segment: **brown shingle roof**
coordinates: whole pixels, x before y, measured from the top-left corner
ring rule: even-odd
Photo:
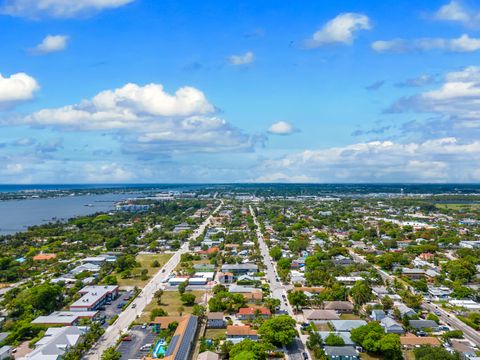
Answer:
[[[250,326],[246,325],[245,326],[239,325],[231,325],[227,326],[227,336],[229,335],[240,336],[253,335],[257,335],[257,331],[256,330],[252,330]]]

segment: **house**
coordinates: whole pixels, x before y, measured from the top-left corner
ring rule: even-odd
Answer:
[[[478,303],[472,300],[451,300],[450,299],[449,304],[457,307],[461,307],[471,311],[480,311],[480,303]]]
[[[224,320],[224,316],[223,312],[209,312],[207,316],[207,328],[225,328],[226,326],[226,321]]]
[[[409,326],[417,330],[431,329],[435,329],[438,328],[438,324],[435,321],[431,320],[409,320]]]
[[[11,359],[13,354],[13,348],[10,346],[5,345],[0,348],[0,360],[2,360]]]
[[[93,264],[89,263],[87,263],[79,265],[73,269],[69,272],[71,275],[75,276],[82,273],[86,271],[94,273],[98,273],[101,269],[102,268],[98,265]]]
[[[372,288],[372,292],[375,296],[380,297],[384,296],[389,294],[389,290],[384,286],[375,286],[373,287]]]
[[[217,354],[211,351],[206,351],[201,353],[197,356],[197,360],[220,360],[220,356]]]
[[[402,318],[405,316],[407,316],[409,317],[417,315],[417,313],[412,309],[408,307],[405,304],[401,303],[403,304],[398,304],[396,307],[399,311]]]
[[[322,331],[317,331],[317,334],[324,340],[331,334],[333,334],[343,339],[344,340],[344,344],[348,346],[352,346],[356,344],[351,340],[351,334],[348,332],[342,332]]]
[[[99,311],[86,311],[84,312],[80,311],[56,311],[47,316],[39,316],[30,323],[37,325],[56,326],[69,326],[78,325],[81,319],[94,319],[97,315]]]
[[[250,307],[248,308],[240,308],[237,314],[237,317],[241,320],[252,320],[259,317],[266,318],[267,318],[271,317],[271,313],[270,310],[264,307],[254,308],[255,307]]]
[[[227,325],[226,340],[230,341],[236,344],[246,339],[250,339],[255,341],[259,338],[256,330],[252,330],[249,325]]]
[[[331,320],[333,321],[329,321],[330,325],[332,326],[335,331],[341,331],[339,332],[346,331],[350,331],[356,328],[363,326],[367,324],[367,322],[363,320]]]
[[[178,325],[172,338],[167,348],[165,353],[164,360],[171,360],[190,359],[190,353],[194,347],[194,343],[196,335],[198,324],[198,318],[195,316],[189,314],[184,316],[178,321]]]
[[[188,282],[188,277],[173,277],[168,280],[169,287],[170,286],[177,286],[184,282]]]
[[[70,305],[70,311],[93,311],[97,310],[108,301],[118,298],[119,287],[115,285],[107,285],[103,286],[97,285],[93,285],[91,286],[87,286],[81,289],[78,293],[82,295],[82,297]]]
[[[35,349],[24,357],[19,359],[26,360],[59,360],[68,350],[70,348],[76,345],[84,334],[85,335],[89,327],[68,326],[66,327],[56,327],[47,329],[44,336],[38,341],[35,344]]]
[[[235,283],[235,278],[232,272],[219,272],[218,275],[218,279],[221,285],[222,284],[232,284],[234,281]]]
[[[447,300],[450,298],[450,294],[454,291],[449,288],[445,286],[436,287],[430,286],[432,287],[428,287],[428,292],[430,296],[430,298],[436,301],[443,300]]]
[[[187,231],[190,230],[191,226],[189,224],[185,223],[181,223],[181,224],[176,225],[173,231],[175,233],[179,233],[183,231]]]
[[[346,257],[342,255],[337,255],[337,256],[333,258],[333,263],[337,266],[347,266],[352,264],[355,262],[350,258]]]
[[[413,280],[419,280],[424,278],[425,276],[425,270],[421,269],[413,268],[402,268],[402,275],[407,277]]]
[[[389,317],[385,317],[380,321],[380,325],[384,328],[385,333],[389,334],[393,333],[394,334],[403,334],[406,332],[405,331],[401,325],[391,318]]]
[[[250,276],[252,275],[248,275],[244,274],[246,275],[241,275],[237,278],[237,282],[243,282],[241,281],[248,282],[259,281],[261,280],[260,277]]]
[[[243,264],[226,264],[222,265],[221,271],[224,273],[226,272],[230,272],[236,275],[258,272],[258,266],[255,264],[250,263],[247,263]]]
[[[57,256],[56,254],[50,253],[41,253],[37,255],[35,255],[32,259],[35,261],[47,261],[55,259]]]
[[[352,313],[354,308],[353,304],[348,301],[325,301],[323,307],[324,310],[333,310],[339,313]]]
[[[303,312],[305,320],[305,321],[309,322],[320,323],[326,323],[327,321],[334,320],[339,320],[340,318],[338,314],[333,310],[315,310],[305,309]]]
[[[400,340],[402,347],[407,348],[415,348],[423,345],[436,346],[440,346],[441,344],[439,340],[435,337],[428,337],[430,336],[422,337],[418,337],[412,334],[408,334],[404,336],[400,336]]]
[[[338,276],[335,278],[337,282],[338,282],[346,284],[355,284],[355,282],[364,280],[364,278],[359,276]]]
[[[386,317],[386,313],[382,310],[377,309],[373,310],[372,310],[370,318],[375,321],[380,321],[384,318]]]
[[[359,352],[352,346],[325,346],[324,351],[327,357],[332,360],[359,360],[360,358]]]

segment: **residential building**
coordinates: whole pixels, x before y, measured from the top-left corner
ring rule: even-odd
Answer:
[[[64,354],[68,351],[68,349],[76,345],[81,339],[84,334],[88,331],[88,327],[67,326],[69,327],[48,328],[45,333],[45,334],[35,345],[35,349],[19,360],[60,360]]]
[[[340,318],[338,314],[333,310],[317,310],[305,309],[303,312],[305,320],[305,321],[309,322],[320,323],[326,323],[327,321],[334,320],[339,320]]]
[[[333,321],[329,321],[329,322],[335,331],[340,331],[338,332],[346,331],[350,331],[356,328],[363,326],[367,324],[367,322],[363,320],[331,320]]]
[[[220,360],[220,356],[217,354],[211,351],[206,351],[201,353],[197,356],[197,360]]]
[[[325,301],[323,305],[323,309],[326,310],[333,310],[339,313],[352,313],[354,308],[353,304],[351,302],[347,301]]]
[[[413,280],[417,280],[422,279],[425,277],[425,270],[421,269],[413,268],[402,268],[402,275],[407,277]]]
[[[250,263],[247,263],[243,264],[226,264],[222,265],[221,271],[225,273],[225,272],[229,272],[234,274],[235,275],[251,273],[258,272],[258,266],[255,264]]]
[[[324,341],[330,334],[333,334],[343,339],[345,345],[348,346],[352,346],[356,344],[351,340],[351,336],[350,332],[345,332],[325,331],[317,331],[317,332]]]
[[[252,320],[256,318],[267,318],[271,317],[271,313],[269,309],[262,307],[251,307],[247,308],[240,308],[237,314],[237,317],[241,320]]]
[[[218,275],[218,279],[221,284],[231,284],[235,282],[235,278],[232,272],[219,272]]]
[[[431,320],[409,320],[409,326],[417,330],[431,329],[435,329],[439,326],[438,325],[435,321]]]
[[[397,334],[403,334],[406,332],[405,331],[401,325],[391,318],[389,317],[385,317],[380,321],[380,325],[384,328],[385,333],[390,334],[390,333]]]
[[[0,360],[2,360],[11,359],[13,355],[13,348],[10,346],[5,345],[5,346],[0,347]]]
[[[352,346],[325,346],[324,351],[328,358],[332,360],[359,360],[360,358],[359,352]]]
[[[376,321],[380,321],[386,317],[387,316],[385,312],[384,311],[379,309],[374,309],[376,310],[372,310],[371,315],[372,320]]]
[[[258,335],[256,330],[252,330],[250,326],[248,325],[228,325],[227,328],[226,336],[226,340],[231,342],[236,343],[240,342],[246,339],[257,340],[258,340]]]
[[[98,311],[56,311],[47,316],[39,316],[30,323],[37,325],[56,326],[69,326],[78,325],[81,319],[94,319],[98,312]]]
[[[191,355],[190,354],[194,347],[194,342],[197,330],[198,324],[198,318],[195,316],[189,314],[182,317],[181,318],[168,346],[165,353],[164,360],[182,360],[189,359]]]
[[[207,316],[207,328],[225,328],[226,326],[226,321],[225,321],[223,312],[209,312]]]
[[[439,340],[435,337],[428,337],[430,336],[422,337],[418,337],[412,334],[408,334],[400,337],[400,340],[402,347],[407,348],[415,348],[423,345],[436,346],[440,346],[441,344]]]

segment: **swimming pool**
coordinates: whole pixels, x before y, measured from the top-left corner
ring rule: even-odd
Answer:
[[[160,339],[156,344],[152,353],[153,357],[156,358],[160,358],[165,356],[166,350],[166,344],[164,339]]]

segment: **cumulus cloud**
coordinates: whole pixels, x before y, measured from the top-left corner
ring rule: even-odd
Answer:
[[[279,121],[274,123],[269,127],[268,132],[268,133],[276,135],[289,135],[293,134],[296,130],[293,125],[285,121]]]
[[[273,176],[272,182],[276,176],[280,181],[291,176],[315,179],[321,182],[335,181],[350,182],[356,182],[383,181],[387,182],[398,181],[427,182],[436,181],[440,182],[459,181],[476,181],[480,180],[471,165],[480,159],[480,141],[461,143],[457,138],[447,137],[416,143],[398,143],[390,141],[376,141],[353,144],[341,147],[335,147],[319,150],[310,150],[289,154],[281,158],[273,160],[267,160],[262,164],[261,172],[267,174],[283,174]]]
[[[68,36],[62,35],[49,35],[44,38],[40,44],[31,49],[31,53],[41,55],[56,52],[62,51],[66,49],[68,40]]]
[[[417,95],[402,98],[395,102],[388,110],[390,112],[397,112],[414,111],[438,114],[447,117],[453,121],[457,122],[459,126],[480,127],[480,67],[472,66],[458,71],[447,73],[444,77],[443,82],[439,88],[421,93]]]
[[[308,48],[316,48],[325,45],[338,43],[349,45],[353,43],[355,37],[355,33],[361,30],[368,30],[372,27],[369,19],[366,15],[357,13],[343,13],[330,20],[319,30],[313,34],[311,39],[305,40],[304,45]]]
[[[134,173],[123,166],[119,164],[115,163],[88,163],[83,166],[84,176],[85,181],[93,183],[97,183],[124,182],[130,181],[135,178]]]
[[[228,62],[233,65],[237,66],[250,64],[254,62],[254,53],[250,51],[249,51],[244,54],[238,55],[233,55],[229,57],[228,58]]]
[[[480,26],[480,11],[476,10],[468,9],[461,3],[458,1],[453,0],[448,3],[440,7],[434,14],[434,19],[442,21],[457,22],[462,24],[468,27],[476,27]]]
[[[65,131],[102,131],[116,135],[123,142],[125,152],[198,151],[206,152],[248,150],[260,139],[254,136],[247,135],[216,115],[217,109],[207,99],[203,92],[193,87],[182,87],[173,94],[167,93],[161,84],[150,84],[143,86],[130,83],[120,88],[102,91],[91,99],[87,99],[75,104],[57,108],[40,110],[24,117],[15,119],[6,124],[16,124],[49,127]]]
[[[9,77],[3,77],[0,73],[0,109],[10,108],[19,103],[33,99],[35,93],[39,88],[37,81],[32,77],[24,73],[17,73],[12,75]]]
[[[425,38],[409,40],[401,39],[386,40],[386,41],[381,40],[373,42],[371,46],[374,51],[382,53],[403,53],[415,51],[420,52],[439,50],[447,52],[474,52],[480,50],[480,38],[471,38],[468,34],[464,34],[457,38],[452,39],[436,38]]]
[[[64,0],[4,0],[0,9],[0,13],[13,16],[31,18],[37,19],[46,17],[55,18],[73,18],[81,16],[86,16],[95,14],[103,10],[117,8],[133,2],[136,0],[76,0],[72,1]]]

